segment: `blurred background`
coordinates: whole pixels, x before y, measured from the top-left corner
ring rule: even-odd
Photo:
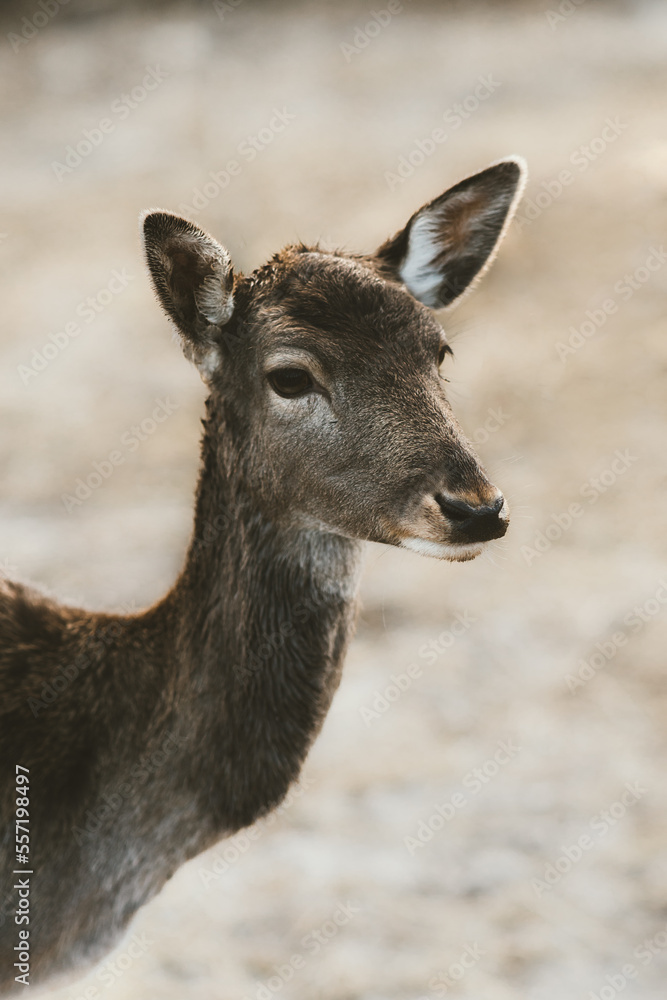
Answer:
[[[404,224],[413,211],[467,174],[508,153],[525,155],[531,174],[523,205],[497,260],[475,293],[443,319],[455,349],[449,388],[457,415],[514,510],[510,532],[489,554],[468,565],[452,565],[370,545],[358,629],[332,710],[307,763],[301,790],[252,841],[237,837],[187,865],[131,925],[142,947],[123,946],[82,982],[46,995],[61,1000],[270,1000],[408,1000],[451,996],[477,1000],[664,999],[667,968],[667,699],[664,676],[667,541],[664,532],[667,243],[667,6],[658,0],[620,4],[581,0],[516,3],[338,2],[300,3],[239,0],[178,4],[28,0],[2,6],[0,453],[0,569],[89,608],[136,610],[162,595],[178,572],[189,534],[204,390],[154,301],[138,250],[137,215],[151,205],[190,214],[229,248],[238,270],[252,270],[285,243],[300,240],[369,251]],[[150,416],[161,401],[171,413],[161,424]],[[114,450],[124,459],[105,477]]]

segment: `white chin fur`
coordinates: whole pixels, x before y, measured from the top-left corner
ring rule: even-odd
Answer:
[[[400,547],[414,551],[422,555],[452,561],[470,561],[480,554],[483,548],[483,543],[453,545],[445,543],[441,543],[415,538],[401,539]]]

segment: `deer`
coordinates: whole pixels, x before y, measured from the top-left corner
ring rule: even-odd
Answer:
[[[276,809],[293,785],[332,702],[355,621],[363,548],[370,540],[454,563],[473,559],[508,530],[509,512],[503,494],[488,478],[447,402],[443,366],[452,349],[434,312],[459,300],[489,266],[507,229],[525,182],[525,163],[509,156],[466,178],[415,212],[404,227],[370,254],[291,244],[247,276],[234,271],[229,252],[195,223],[160,208],[143,213],[139,226],[147,269],[157,298],[207,387],[192,536],[182,570],[167,595],[146,610],[115,614],[67,606],[21,582],[0,579],[0,728],[3,900],[0,931],[3,994],[80,975],[118,944],[132,918],[185,862]]]

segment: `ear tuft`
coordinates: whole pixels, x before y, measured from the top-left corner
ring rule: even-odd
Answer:
[[[229,273],[216,261],[212,266],[213,274],[206,276],[194,294],[195,303],[200,313],[213,325],[225,325],[231,317],[234,307],[233,296],[229,282]]]
[[[518,156],[499,161],[485,170],[462,181],[414,214],[405,228],[381,246],[375,259],[389,276],[402,282],[414,297],[434,309],[449,305],[462,295],[483,272],[493,259],[521,196],[527,175],[525,161]]]
[[[167,314],[175,323],[182,338],[186,355],[197,364],[204,376],[211,377],[213,370],[211,358],[220,356],[216,346],[220,328],[229,322],[234,310],[233,287],[234,276],[230,255],[224,247],[193,223],[181,217],[162,210],[148,210],[139,218],[145,257],[153,285],[159,301]]]

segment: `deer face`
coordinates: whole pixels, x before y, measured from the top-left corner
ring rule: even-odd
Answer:
[[[354,256],[290,246],[249,277],[233,277],[228,253],[193,224],[164,212],[148,212],[143,222],[146,256],[158,297],[180,331],[186,352],[233,418],[225,422],[249,489],[266,516],[349,536],[397,545],[436,557],[462,561],[476,556],[487,541],[505,534],[509,511],[500,491],[489,482],[446,401],[442,370],[451,352],[444,332],[430,310],[450,304],[466,290],[492,258],[516,204],[524,176],[520,162],[507,159],[466,180],[418,211],[398,234],[369,256]]]

